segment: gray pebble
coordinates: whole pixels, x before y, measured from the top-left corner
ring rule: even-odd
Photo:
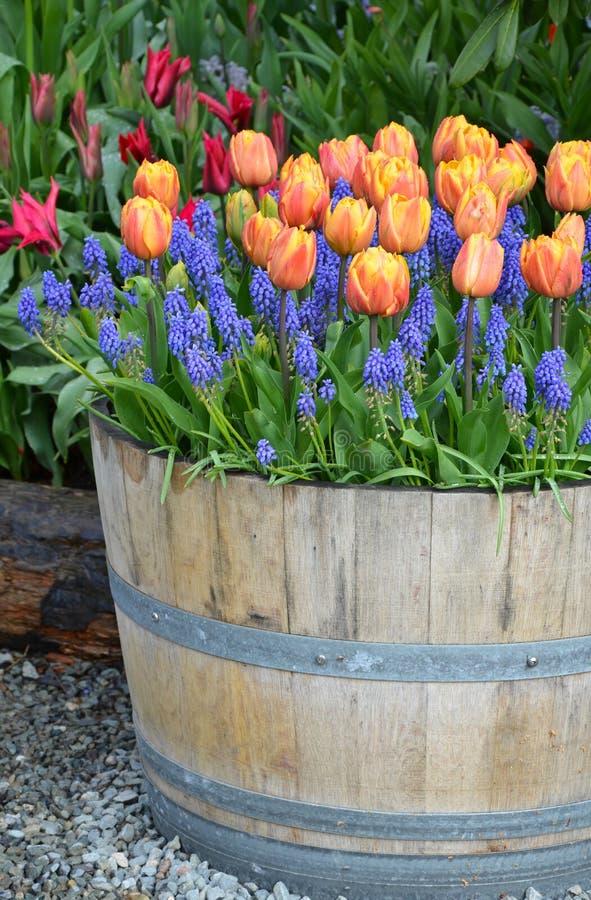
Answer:
[[[273,896],[278,900],[290,900],[290,893],[286,886],[283,882],[279,881],[274,885],[273,890]]]

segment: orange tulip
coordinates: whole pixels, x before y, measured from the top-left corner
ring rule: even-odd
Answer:
[[[348,304],[354,312],[369,315],[392,316],[407,307],[409,299],[410,277],[406,260],[401,255],[393,254],[378,246],[362,251],[354,256],[348,271],[346,294]]]
[[[133,184],[134,193],[142,197],[153,196],[166,206],[174,216],[176,212],[180,190],[179,178],[176,168],[169,162],[165,160],[159,160],[154,162],[144,159],[137,171]]]
[[[259,211],[247,219],[243,226],[241,238],[244,251],[253,264],[262,268],[266,268],[270,245],[272,241],[284,227],[279,218],[266,217]]]
[[[345,197],[338,202],[333,211],[327,210],[324,226],[324,235],[327,242],[332,249],[341,256],[348,256],[359,252],[369,247],[375,230],[377,216],[376,211],[373,207],[369,207],[363,198],[357,199],[349,197]]]
[[[422,196],[426,198],[429,192],[427,177],[423,169],[405,157],[385,157],[370,172],[371,176],[366,183],[367,199],[379,212],[386,196],[395,193],[400,194],[408,198]]]
[[[453,215],[460,197],[469,185],[486,180],[486,163],[479,157],[473,154],[468,154],[460,160],[441,161],[435,171],[435,190],[438,202],[447,212]]]
[[[380,244],[388,251],[394,253],[416,253],[425,243],[429,233],[431,217],[431,207],[428,200],[422,196],[409,199],[399,194],[391,194],[386,197],[381,209],[378,234]]]
[[[324,174],[328,179],[331,190],[340,176],[351,183],[355,167],[360,157],[365,155],[369,152],[367,146],[358,135],[350,135],[344,140],[333,139],[319,145],[318,152],[320,163]]]
[[[572,239],[562,240],[556,237],[541,236],[533,240],[523,242],[520,255],[521,272],[529,288],[536,293],[555,299],[567,297],[581,286],[583,275],[580,255]]]
[[[509,202],[510,204],[520,202],[523,198],[535,185],[537,178],[537,169],[534,161],[523,145],[513,140],[499,150],[499,158],[516,163],[521,167],[524,173],[524,180],[521,194],[514,197]]]
[[[483,182],[479,182],[466,188],[458,201],[454,215],[454,226],[458,235],[462,240],[466,240],[469,235],[479,232],[485,233],[488,238],[494,238],[499,235],[503,226],[507,210],[507,194],[502,192],[500,198],[497,198],[489,186]]]
[[[271,243],[267,260],[267,269],[270,280],[276,286],[284,290],[300,290],[310,281],[314,273],[316,262],[316,237],[314,232],[308,232],[302,227],[288,227],[281,230]]]
[[[121,213],[121,235],[127,249],[137,257],[144,260],[157,258],[166,251],[170,242],[172,231],[172,216],[169,209],[157,199],[151,196],[145,197],[135,196],[126,202]]]
[[[583,211],[591,207],[591,152],[587,152],[586,142],[569,142],[567,145],[556,144],[551,151],[545,171],[546,177],[545,189],[548,202],[554,209],[564,212],[577,211]]]
[[[302,154],[302,157],[290,158],[282,169],[279,185],[279,200],[278,209],[281,220],[289,226],[303,226],[307,228],[321,228],[330,199],[328,180],[324,175],[321,166],[308,154]]]
[[[255,201],[250,193],[246,189],[242,189],[231,194],[228,198],[226,206],[226,231],[232,242],[240,249],[242,248],[242,231],[247,220],[257,212]]]
[[[519,163],[499,156],[488,164],[486,172],[486,182],[498,199],[503,192],[507,197],[508,206],[521,201],[528,191],[527,184],[528,173]]]
[[[262,187],[273,180],[277,171],[277,158],[275,150],[269,137],[262,133],[246,129],[231,136],[229,148],[229,165],[232,176],[237,182],[246,187]]]
[[[493,293],[498,287],[502,273],[504,254],[504,250],[497,240],[488,238],[483,232],[477,232],[469,236],[463,244],[454,263],[452,270],[452,281],[457,291],[465,296],[472,297],[486,297]]]
[[[377,177],[375,173],[380,165],[389,159],[388,155],[380,150],[376,150],[363,155],[359,158],[353,172],[351,180],[351,186],[355,197],[359,198],[363,197],[369,201],[368,190],[369,183]]]
[[[557,158],[561,156],[578,156],[583,159],[586,163],[591,163],[591,141],[577,140],[563,142],[556,142],[552,148],[548,157],[547,166],[553,165]]]
[[[454,158],[454,141],[456,132],[469,124],[463,115],[445,117],[439,125],[434,137],[432,145],[432,154],[434,162],[436,166],[443,161],[449,161]]]
[[[418,154],[414,138],[411,132],[404,126],[395,122],[391,122],[376,133],[373,144],[373,150],[381,150],[393,157],[406,157],[416,164],[418,163]]]
[[[585,242],[585,223],[583,219],[580,215],[573,213],[567,213],[561,220],[551,236],[560,240],[572,242],[580,256],[583,254]]]
[[[499,150],[497,138],[484,128],[469,123],[464,126],[457,129],[454,134],[453,139],[453,158],[459,160],[469,154],[474,155],[488,162],[495,158],[498,154]]]

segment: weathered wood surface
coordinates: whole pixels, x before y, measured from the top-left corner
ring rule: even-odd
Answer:
[[[591,631],[590,487],[566,488],[563,495],[576,520],[573,526],[562,514],[552,494],[506,493],[505,525],[497,551],[499,508],[494,494],[301,485],[267,486],[262,479],[233,475],[228,487],[199,478],[186,490],[180,465],[176,467],[166,504],[159,503],[165,462],[101,426],[94,434],[95,466],[110,558],[118,575],[152,597],[190,612],[253,628],[357,641],[432,644],[506,644],[583,636]],[[333,678],[242,664],[184,648],[140,627],[121,614],[120,632],[136,722],[145,739],[168,759],[211,780],[270,795],[320,805],[417,814],[532,810],[589,800],[591,772],[591,673],[510,681],[423,683]],[[160,783],[164,794],[214,821],[282,840],[368,852],[431,853],[436,842],[374,840],[318,834],[247,819],[236,811],[215,810]],[[556,846],[566,840],[589,839],[591,828],[563,837],[569,825],[558,821],[551,831],[508,840],[436,841],[438,854]]]
[[[95,492],[0,480],[0,642],[10,646],[47,645],[81,657],[119,660],[121,654],[113,603],[110,595],[106,566],[104,541],[98,505]]]

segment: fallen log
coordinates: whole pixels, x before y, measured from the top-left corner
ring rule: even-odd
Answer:
[[[9,647],[43,646],[80,657],[116,661],[120,660],[120,648],[113,603],[110,595],[106,565],[104,540],[96,495],[94,491],[52,487],[0,479],[0,643]]]

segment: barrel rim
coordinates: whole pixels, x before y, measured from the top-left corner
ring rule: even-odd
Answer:
[[[367,492],[410,493],[429,496],[447,494],[474,494],[479,496],[492,497],[499,496],[494,488],[465,486],[448,487],[377,484],[356,484],[315,480],[294,479],[283,483],[279,487],[318,488],[337,490],[360,490]],[[167,461],[167,452],[158,450],[148,443],[132,436],[114,422],[102,417],[108,415],[108,404],[103,400],[99,400],[90,406],[91,418],[91,436],[93,440],[93,427],[102,432],[114,440],[131,445],[149,455]],[[229,480],[242,479],[256,482],[272,487],[276,487],[263,474],[230,469],[225,474]],[[588,478],[557,482],[561,492],[591,487],[591,475]],[[502,495],[533,494],[532,485],[511,485],[503,488]],[[188,457],[174,462],[175,467],[188,467],[197,461]],[[540,494],[552,492],[551,486],[543,482],[539,489]]]

